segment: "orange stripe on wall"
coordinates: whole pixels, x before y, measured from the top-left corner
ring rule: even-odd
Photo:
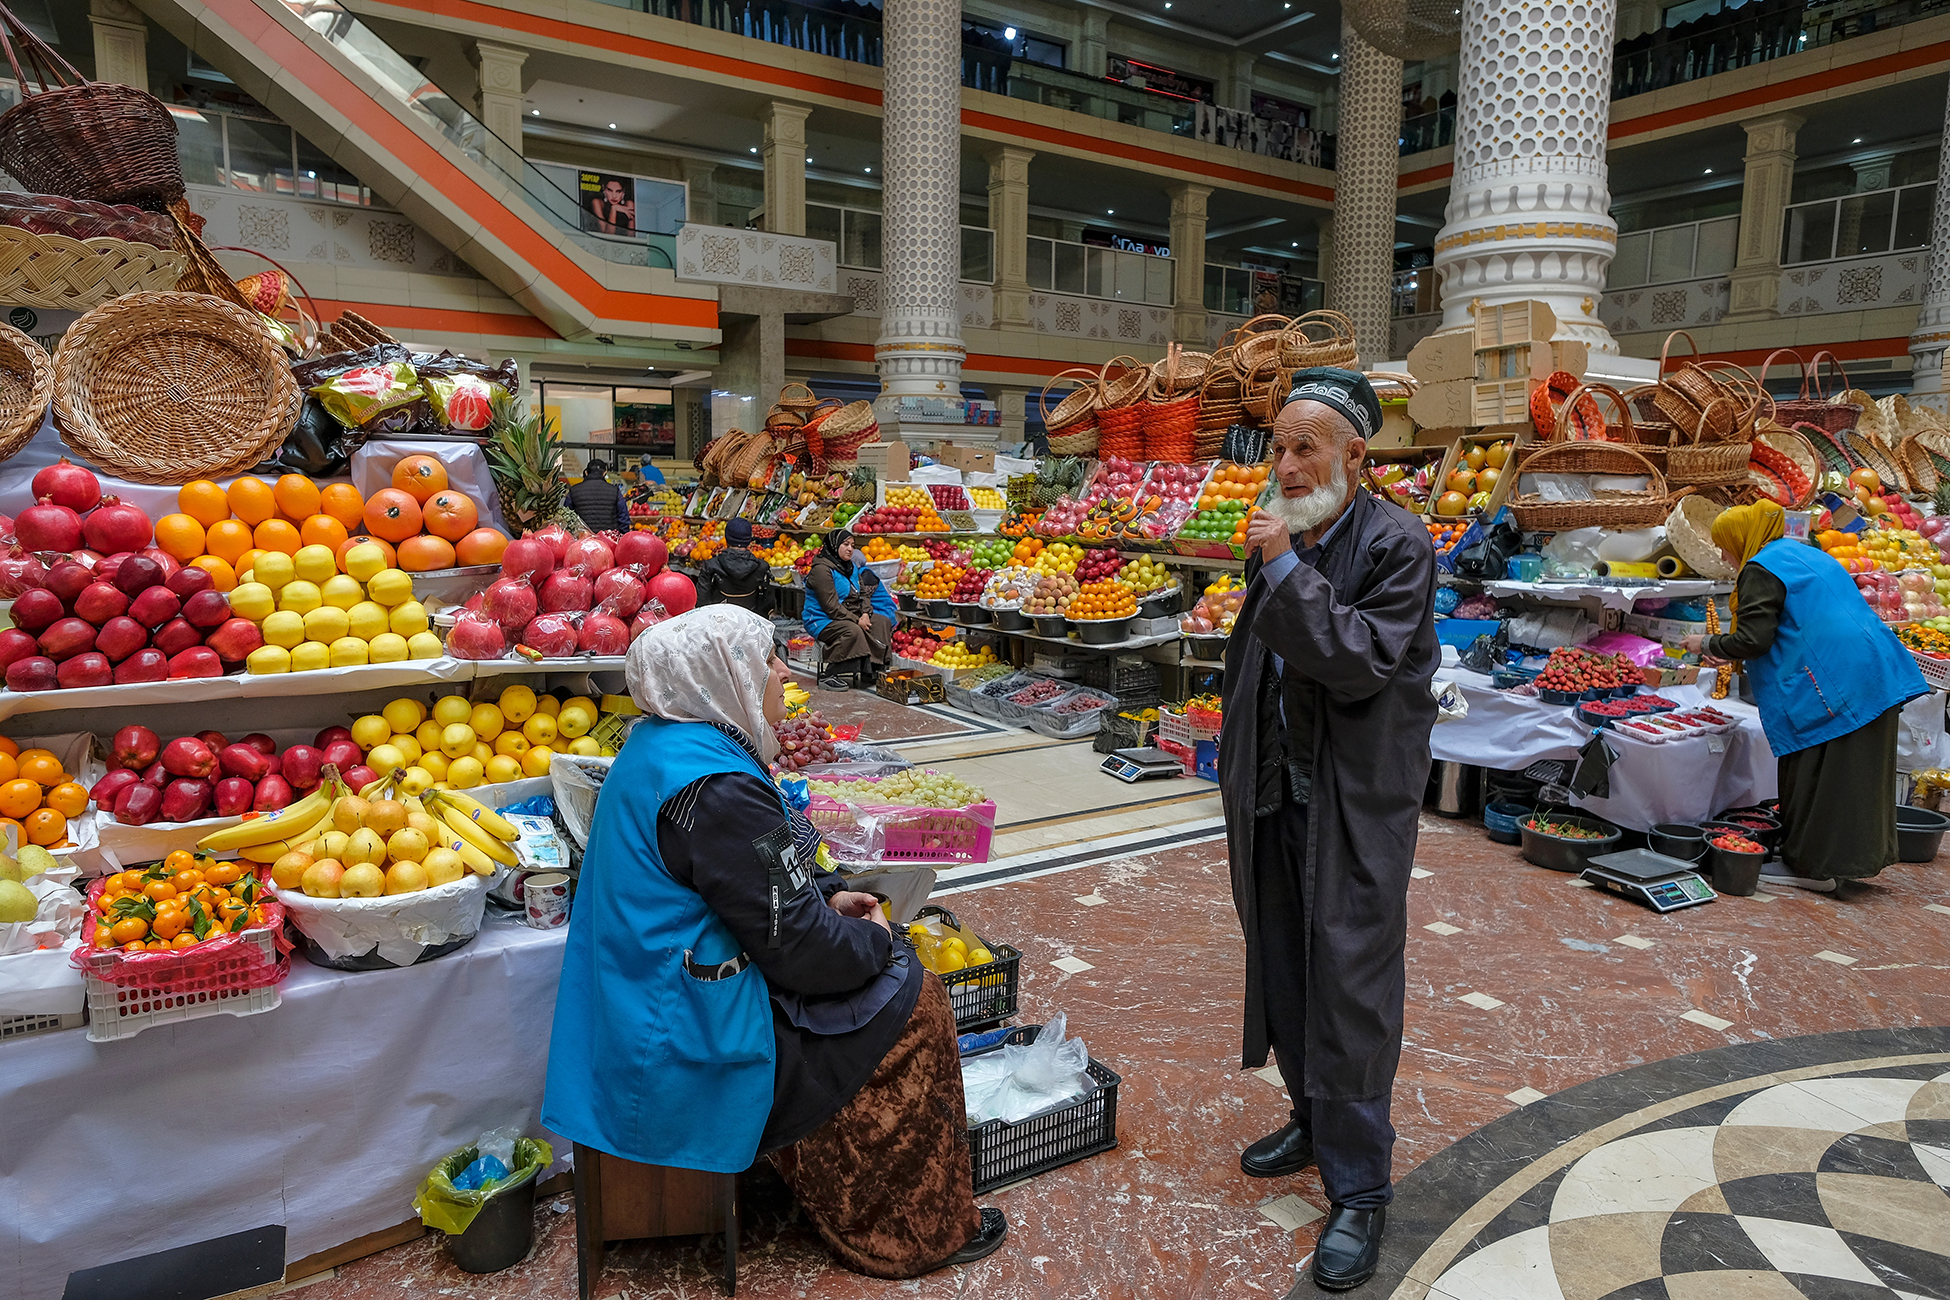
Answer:
[[[1040,358],[971,353],[966,358],[964,369],[972,371],[997,372],[1048,377],[1075,366],[1073,362],[1053,361]],[[875,350],[869,345],[800,338],[787,338],[785,348],[787,355],[811,359],[852,361],[873,364]]]
[[[1898,357],[1908,355],[1909,341],[1907,336],[1892,338],[1802,345],[1801,350],[1806,356],[1818,351],[1832,352],[1841,361]],[[1758,349],[1716,352],[1705,354],[1705,358],[1730,362],[1747,367],[1758,367],[1775,349]]]
[[[421,331],[447,333],[470,333],[495,337],[552,339],[559,337],[546,323],[532,316],[451,309],[440,309],[318,299],[315,306],[328,315],[336,315],[348,310],[356,312],[380,327],[403,331]]]

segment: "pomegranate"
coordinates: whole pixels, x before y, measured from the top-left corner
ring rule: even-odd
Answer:
[[[560,525],[551,524],[526,535],[545,544],[549,549],[557,566],[564,564],[568,546],[574,539],[572,535]]]
[[[115,684],[162,681],[168,679],[169,657],[159,650],[152,647],[137,651],[117,666],[114,677]]]
[[[85,588],[97,581],[108,583],[108,576],[72,559],[56,561],[49,569],[46,587],[57,596],[65,607],[72,609],[75,601]]]
[[[640,568],[645,579],[655,576],[665,565],[668,555],[667,546],[663,539],[650,532],[634,531],[621,535],[615,546],[615,560],[618,565]]]
[[[618,618],[606,613],[592,612],[583,619],[578,639],[578,650],[592,654],[610,656],[622,655],[627,649],[630,639],[628,626]]]
[[[447,653],[450,657],[467,660],[488,660],[502,657],[507,649],[507,638],[500,623],[484,614],[476,612],[465,612],[457,617],[454,627],[448,633],[446,644]]]
[[[542,585],[539,602],[541,612],[545,613],[586,611],[590,608],[593,586],[591,579],[580,569],[562,569],[552,573]]]
[[[193,736],[182,736],[169,741],[162,749],[160,759],[166,772],[179,777],[207,777],[217,770],[217,756],[205,742]]]
[[[666,621],[671,616],[655,598],[646,601],[632,621],[630,627],[630,634],[632,642],[650,628],[661,622]]]
[[[680,615],[695,607],[697,600],[696,589],[691,579],[681,574],[665,570],[649,580],[647,587],[649,597],[656,599],[672,617]]]
[[[238,777],[227,777],[216,784],[213,797],[213,810],[216,815],[227,817],[239,816],[250,810],[255,794],[255,788],[252,782]]]
[[[158,628],[177,616],[183,607],[180,598],[165,586],[157,585],[141,591],[130,605],[128,615],[147,628]]]
[[[594,609],[624,620],[632,618],[641,607],[646,597],[646,587],[643,579],[627,568],[617,567],[605,571],[596,578],[593,588]]]
[[[296,796],[290,784],[281,775],[268,775],[257,783],[251,806],[253,811],[262,812],[273,811],[288,806]]]
[[[100,482],[94,473],[82,466],[75,465],[64,457],[40,470],[32,478],[31,489],[36,499],[45,498],[76,512],[92,510],[102,499]]]
[[[140,650],[149,647],[149,630],[136,620],[127,616],[119,616],[105,621],[97,635],[95,648],[112,662],[118,664]]]
[[[38,655],[38,645],[34,636],[19,628],[0,629],[0,669],[20,659]]]
[[[20,545],[31,551],[72,551],[83,544],[82,520],[72,508],[54,503],[53,498],[43,497],[36,504],[21,512],[15,519],[15,533]]]
[[[48,571],[37,557],[17,545],[13,545],[0,555],[0,598],[15,598],[25,590],[43,585]]]
[[[133,597],[139,593],[164,582],[166,576],[160,564],[144,555],[132,554],[122,560],[109,579],[116,587]]]
[[[215,651],[201,645],[194,645],[175,654],[169,660],[169,679],[203,678],[221,676],[222,665]]]
[[[553,571],[556,562],[555,554],[546,542],[532,537],[525,537],[509,543],[502,556],[502,573],[504,577],[522,579],[538,585]]]
[[[60,620],[41,633],[38,643],[43,654],[57,662],[88,652],[94,648],[97,632],[93,625],[80,618],[71,617]]]
[[[131,606],[130,597],[107,582],[95,582],[84,588],[72,602],[73,614],[99,627],[105,625],[109,620],[128,613]]]
[[[582,566],[593,579],[614,566],[615,560],[613,548],[598,536],[591,536],[572,540],[565,549],[563,557],[565,567]]]
[[[521,637],[523,643],[550,658],[564,658],[575,654],[578,641],[578,631],[574,623],[564,614],[557,612],[545,612],[529,622]]]
[[[200,779],[182,779],[171,782],[164,792],[163,803],[163,819],[176,823],[194,821],[206,816],[211,806],[213,790],[211,781]]]
[[[82,520],[83,534],[89,547],[107,553],[118,551],[136,551],[148,546],[154,535],[153,521],[140,508],[113,495],[102,497],[99,505]]]
[[[73,656],[60,663],[57,672],[57,681],[62,688],[69,689],[110,685],[113,681],[113,668],[108,658],[100,652],[90,651]]]
[[[51,690],[58,688],[57,666],[52,659],[36,655],[16,660],[7,666],[5,678],[8,689],[19,692]]]
[[[536,588],[523,579],[503,577],[497,580],[482,593],[479,609],[482,614],[500,624],[504,632],[511,634],[519,632],[540,610]]]
[[[53,590],[46,588],[29,589],[16,599],[12,612],[12,619],[16,627],[36,636],[67,615],[64,603]]]
[[[165,623],[162,627],[155,630],[152,636],[152,644],[167,655],[175,656],[194,647],[201,647],[204,639],[200,631],[179,616]]]
[[[122,789],[117,795],[114,806],[114,814],[118,822],[136,825],[145,825],[157,820],[162,815],[163,791],[147,782],[139,782]]]
[[[126,787],[140,782],[139,772],[119,768],[112,769],[90,787],[89,798],[101,808],[112,808],[117,794]]]

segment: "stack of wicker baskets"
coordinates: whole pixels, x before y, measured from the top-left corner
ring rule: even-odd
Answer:
[[[1060,456],[1091,456],[1097,452],[1099,435],[1097,413],[1101,400],[1098,372],[1082,367],[1074,367],[1055,374],[1045,385],[1039,397],[1039,409],[1044,422],[1050,454]],[[1053,409],[1047,404],[1051,386],[1074,377],[1085,380],[1064,395]]]
[[[1669,371],[1671,343],[1681,337],[1698,353],[1690,334],[1678,330],[1668,337],[1661,356],[1660,379],[1650,398],[1671,423],[1673,430],[1665,471],[1673,483],[1702,487],[1738,486],[1748,483],[1749,446],[1762,419],[1772,417],[1772,401],[1760,383],[1741,367],[1722,361],[1685,360]]]

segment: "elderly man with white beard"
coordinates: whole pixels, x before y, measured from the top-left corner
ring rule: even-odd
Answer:
[[[1390,1096],[1401,1050],[1407,893],[1436,710],[1429,686],[1440,655],[1432,620],[1435,562],[1425,531],[1414,517],[1358,487],[1367,441],[1381,424],[1380,402],[1359,373],[1324,368],[1300,372],[1274,426],[1271,497],[1248,523],[1247,593],[1228,644],[1219,768],[1234,897],[1246,942],[1244,1068],[1261,1067],[1271,1047],[1294,1105],[1286,1125],[1243,1149],[1240,1166],[1248,1175],[1280,1178],[1316,1164],[1331,1207],[1314,1256],[1313,1281],[1328,1291],[1357,1287],[1374,1273],[1392,1190]]]

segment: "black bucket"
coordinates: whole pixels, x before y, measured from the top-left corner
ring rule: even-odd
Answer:
[[[1899,852],[1899,861],[1906,863],[1927,863],[1933,861],[1939,852],[1946,830],[1950,830],[1950,818],[1941,813],[1918,807],[1899,805],[1896,810]]]
[[[492,1192],[464,1233],[446,1236],[446,1245],[454,1264],[464,1271],[476,1274],[494,1273],[515,1265],[527,1256],[533,1244],[534,1202],[539,1164],[518,1179]]]
[[[1688,862],[1696,862],[1705,856],[1707,847],[1704,830],[1697,824],[1679,823],[1660,823],[1652,826],[1648,834],[1648,845],[1653,852]]]
[[[1743,897],[1752,896],[1757,892],[1761,876],[1760,868],[1767,854],[1736,852],[1709,845],[1707,857],[1712,887],[1719,893]]]

